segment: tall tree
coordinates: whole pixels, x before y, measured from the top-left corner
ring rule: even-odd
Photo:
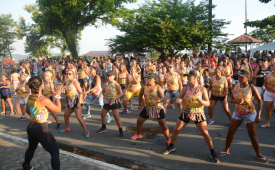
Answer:
[[[74,58],[78,57],[77,44],[77,34],[83,30],[85,26],[91,25],[96,26],[100,23],[109,23],[115,19],[117,15],[123,8],[122,3],[134,2],[137,0],[69,0],[38,0],[35,5],[26,5],[24,9],[31,13],[33,21],[38,24],[40,34],[45,35],[49,35],[53,36],[59,32],[61,32],[62,37],[64,38],[69,50]]]
[[[129,51],[137,52],[147,50],[154,50],[160,53],[164,57],[168,54],[172,56],[176,55],[180,51],[186,49],[190,50],[202,47],[210,38],[210,33],[213,37],[226,36],[221,30],[225,25],[230,23],[223,20],[215,19],[213,15],[212,26],[212,30],[209,29],[208,14],[209,5],[207,0],[202,1],[196,6],[194,0],[189,0],[184,3],[180,0],[160,0],[158,1],[146,2],[137,9],[127,11],[127,15],[122,16],[123,20],[116,23],[116,27],[126,34],[117,36],[108,40],[108,45],[112,52],[131,52]]]
[[[260,40],[264,43],[275,42],[275,27],[270,27],[268,26],[264,28],[259,28],[252,31],[252,33],[251,31],[249,35],[252,36],[252,37]]]
[[[11,46],[15,41],[16,37],[16,32],[15,34],[14,27],[16,26],[16,22],[13,19],[11,14],[1,14],[0,17],[0,56],[5,57],[10,56],[11,60],[12,59],[12,55],[11,54],[14,49],[15,51],[15,48]]]
[[[247,26],[253,27],[266,28],[267,26],[274,27],[275,27],[275,15],[271,15],[273,16],[270,16],[262,20],[252,21],[245,22],[244,25]],[[272,1],[273,0],[258,0],[263,3],[268,3]]]

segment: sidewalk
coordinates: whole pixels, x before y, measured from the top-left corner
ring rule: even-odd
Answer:
[[[24,155],[28,145],[27,143],[7,137],[3,137],[3,135],[0,135],[0,170],[9,170],[14,169],[12,170],[22,169],[22,164],[24,161]],[[106,163],[98,161],[94,164],[94,160],[87,158],[83,158],[80,156],[62,151],[60,151],[60,159],[61,169],[68,170],[87,170],[85,169],[94,170],[105,170],[118,169],[115,167],[111,167],[114,165],[109,165],[109,167],[104,166]],[[51,169],[50,154],[46,151],[40,146],[36,150],[33,158],[31,162],[31,166],[35,169],[43,170],[47,170]],[[120,168],[123,169],[125,168]]]

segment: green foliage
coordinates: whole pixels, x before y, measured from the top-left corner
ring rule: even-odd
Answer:
[[[244,23],[245,26],[255,27],[262,28],[266,28],[267,26],[274,27],[275,27],[275,15],[271,16],[270,16],[262,20],[253,21],[249,21]],[[260,2],[265,3],[271,2],[273,0],[259,0]]]
[[[11,59],[12,57],[11,52],[14,50],[16,49],[10,45],[15,42],[16,37],[16,33],[14,31],[14,27],[16,26],[16,22],[12,19],[12,15],[10,14],[1,14],[0,17],[0,57],[6,57],[10,56]]]
[[[108,23],[115,22],[118,15],[123,8],[122,3],[135,2],[135,0],[98,0],[94,1],[90,0],[38,0],[35,5],[26,5],[25,8],[29,13],[32,13],[32,18],[39,27],[39,33],[42,35],[48,35],[53,36],[57,34],[61,34],[64,39],[69,50],[75,59],[78,55],[77,46],[78,44],[77,37],[79,33],[83,30],[85,26],[98,26],[99,23]]]
[[[213,19],[213,31],[209,31],[208,16],[208,10],[209,8],[208,1],[204,0],[197,5],[195,5],[194,0],[189,0],[184,3],[180,0],[161,0],[157,1],[147,1],[137,9],[131,10],[124,10],[124,15],[120,15],[123,19],[122,21],[114,23],[117,29],[125,33],[124,35],[119,35],[109,40],[107,44],[112,52],[141,52],[147,50],[151,50],[159,52],[163,56],[167,55],[175,56],[180,51],[187,49],[191,50],[202,47],[204,46],[206,42],[210,41],[210,33],[215,37],[224,36],[228,35],[221,32],[221,29],[228,23],[223,20]]]
[[[252,36],[252,37],[260,40],[264,43],[275,42],[275,27],[265,27],[267,28],[253,30],[249,35]]]

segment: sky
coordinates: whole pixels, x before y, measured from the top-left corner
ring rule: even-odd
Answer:
[[[217,16],[214,16],[218,19],[226,19],[227,21],[231,21],[231,24],[226,27],[223,31],[230,34],[229,39],[233,39],[245,33],[245,31],[243,23],[245,22],[245,0],[212,0],[213,4],[217,5],[213,12]],[[106,47],[107,39],[115,37],[117,35],[122,35],[123,33],[117,30],[113,27],[109,25],[97,28],[90,26],[85,28],[82,32],[82,38],[80,41],[80,55],[88,53],[90,51],[105,51],[109,50],[107,45]],[[25,11],[23,8],[26,4],[34,4],[37,0],[0,0],[0,8],[1,14],[12,14],[14,20],[18,22],[19,16],[23,16],[26,20],[27,23],[32,23],[31,14]],[[267,4],[262,3],[258,0],[247,0],[247,18],[251,21],[256,20],[260,20],[269,16],[274,15],[275,6],[274,8],[275,0],[274,0]],[[25,55],[24,48],[24,39],[22,40],[17,40],[12,46],[16,49],[12,54],[20,54]],[[137,2],[132,4],[126,4],[125,6],[131,9],[138,8],[139,4],[143,4],[146,0],[137,0]],[[53,53],[60,53],[60,49],[51,49],[50,51]],[[248,27],[248,33],[255,29]],[[199,0],[195,1],[199,3]],[[185,2],[185,0],[182,1]]]

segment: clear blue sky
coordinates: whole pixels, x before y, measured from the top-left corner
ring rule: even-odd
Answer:
[[[229,36],[230,39],[232,39],[243,34],[245,30],[243,24],[245,20],[245,0],[213,0],[213,4],[217,5],[213,13],[216,14],[216,18],[225,19],[228,21],[231,21],[231,24],[223,31],[234,35]],[[95,51],[108,50],[108,47],[106,45],[106,39],[110,38],[123,33],[117,30],[111,26],[106,26],[98,28],[90,27],[86,27],[82,33],[82,38],[80,42],[80,54],[84,54],[90,51]],[[18,22],[19,16],[23,16],[27,22],[32,23],[31,16],[28,12],[24,11],[23,7],[27,4],[31,4],[36,2],[36,0],[0,0],[0,8],[1,14],[6,14],[11,13],[14,19]],[[258,0],[247,0],[247,11],[249,20],[259,20],[271,15],[274,15],[275,8],[274,6],[275,0],[274,0],[267,4],[262,3]],[[24,40],[17,40],[13,45],[16,49],[12,54],[25,54],[24,49]],[[137,0],[137,3],[131,4],[127,4],[126,7],[131,8],[138,8],[138,4],[141,4],[145,2],[145,0]],[[52,52],[56,53],[60,53],[59,49],[53,49]],[[248,33],[254,29],[252,28],[248,28]],[[196,1],[199,2],[199,0]]]

